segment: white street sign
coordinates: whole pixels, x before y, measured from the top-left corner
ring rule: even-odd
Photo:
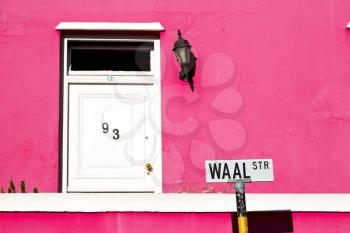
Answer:
[[[240,179],[249,180],[253,182],[256,181],[274,181],[273,167],[273,163],[272,159],[254,159],[250,160],[209,160],[205,161],[206,173],[206,182],[210,183],[219,182],[234,182]]]

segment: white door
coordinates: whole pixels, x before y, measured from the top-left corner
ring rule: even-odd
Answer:
[[[69,84],[68,89],[68,192],[104,192],[112,191],[153,192],[155,188],[155,180],[151,170],[146,170],[146,163],[152,164],[157,163],[155,154],[152,154],[153,139],[154,139],[148,114],[150,109],[149,92],[152,85],[85,84]]]

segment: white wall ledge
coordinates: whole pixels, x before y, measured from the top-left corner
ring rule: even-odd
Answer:
[[[159,23],[158,22],[146,23],[122,23],[102,22],[61,22],[56,26],[56,30],[79,30],[100,31],[160,31],[164,31],[164,27]]]
[[[41,193],[37,194],[0,194],[0,212],[235,212],[236,208],[235,199],[233,194],[168,194],[124,193],[98,193],[94,194],[82,193],[63,194],[59,193]],[[350,212],[350,194],[247,194],[247,211],[266,211],[289,210],[295,212]]]

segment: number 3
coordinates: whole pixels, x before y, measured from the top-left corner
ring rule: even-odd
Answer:
[[[119,133],[119,129],[113,129],[113,133],[114,133],[113,139],[117,140],[117,138],[118,140],[120,136]]]

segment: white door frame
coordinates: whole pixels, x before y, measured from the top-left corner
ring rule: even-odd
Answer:
[[[151,107],[148,111],[152,114],[152,132],[154,133],[156,144],[155,142],[154,156],[158,156],[156,160],[152,165],[154,170],[151,174],[154,184],[153,192],[158,193],[162,193],[162,158],[161,135],[161,106],[160,83],[160,41],[159,37],[151,36],[147,36],[143,37],[139,36],[111,36],[63,36],[61,43],[61,52],[63,55],[61,69],[61,78],[63,79],[61,83],[63,85],[61,97],[62,105],[62,129],[61,148],[62,152],[61,163],[61,190],[63,193],[67,193],[68,181],[68,129],[69,125],[68,118],[68,88],[69,84],[80,84],[84,83],[89,84],[132,84],[141,85],[146,84],[152,86],[150,93],[151,95]],[[90,72],[69,74],[68,59],[68,40],[81,41],[125,41],[150,42],[154,43],[154,49],[151,53],[151,72],[108,72],[108,74],[112,75],[112,79],[105,73]],[[143,192],[139,190],[138,192]]]

